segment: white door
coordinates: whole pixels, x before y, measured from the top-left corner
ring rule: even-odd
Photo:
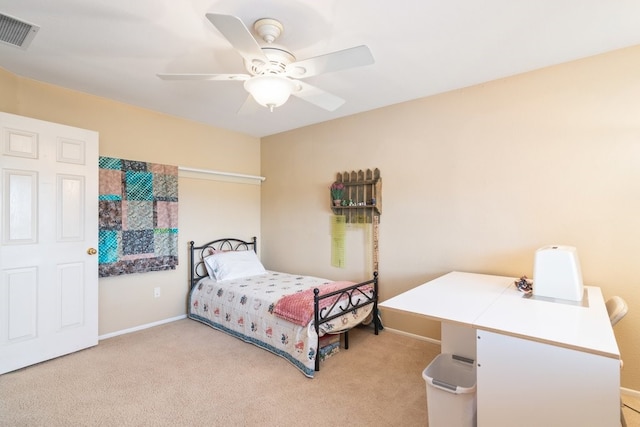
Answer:
[[[96,253],[98,234],[98,136],[96,132],[4,113],[0,113],[0,171],[1,175],[0,222],[0,374],[92,346],[98,343],[98,259]]]

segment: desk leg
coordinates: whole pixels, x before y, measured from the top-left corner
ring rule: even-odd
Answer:
[[[454,354],[475,360],[476,358],[476,345],[477,341],[476,334],[476,330],[470,326],[455,324],[443,321],[441,324],[441,352],[443,353]]]

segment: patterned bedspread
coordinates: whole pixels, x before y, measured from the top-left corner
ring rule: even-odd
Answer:
[[[217,282],[205,277],[192,289],[189,300],[189,317],[265,349],[288,360],[308,377],[313,377],[315,358],[317,354],[317,337],[313,321],[303,327],[274,315],[273,309],[277,301],[283,296],[328,284],[330,280],[309,276],[302,276],[276,272],[268,272],[267,274],[226,281]],[[320,334],[339,332],[363,322],[371,312],[373,306],[369,305],[321,325]]]

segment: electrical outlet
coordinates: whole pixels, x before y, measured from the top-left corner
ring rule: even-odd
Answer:
[[[161,295],[161,288],[159,287],[155,287],[154,290],[154,298],[159,298]]]

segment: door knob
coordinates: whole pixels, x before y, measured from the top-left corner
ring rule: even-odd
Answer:
[[[88,254],[91,255],[95,255],[97,252],[98,251],[94,248],[89,248],[87,251]]]

